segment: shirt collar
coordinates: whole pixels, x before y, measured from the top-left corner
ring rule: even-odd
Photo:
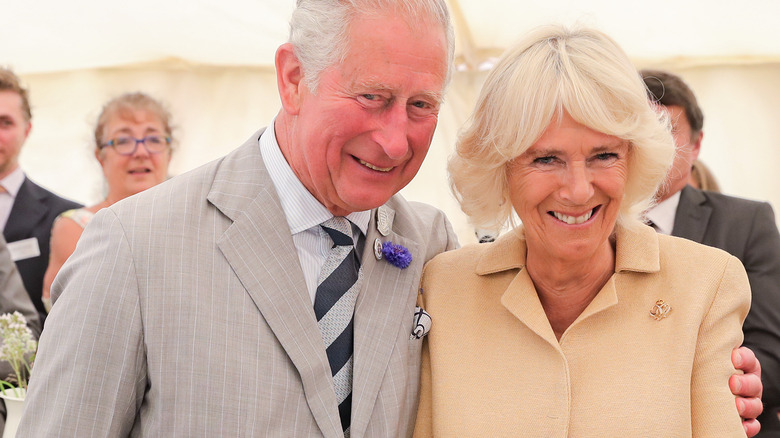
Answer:
[[[679,204],[681,193],[681,191],[679,191],[662,202],[657,204],[645,214],[646,218],[653,222],[657,228],[658,232],[668,235],[672,235],[677,208]]]
[[[320,224],[333,216],[305,187],[296,176],[287,162],[280,149],[275,135],[274,124],[275,119],[261,135],[259,142],[262,157],[271,179],[279,195],[281,205],[292,234],[296,234]],[[345,217],[358,227],[365,236],[371,216],[371,210],[351,213]]]
[[[17,168],[4,178],[0,180],[0,184],[6,191],[10,195],[14,198],[16,197],[25,178],[25,175],[21,167],[17,167]]]

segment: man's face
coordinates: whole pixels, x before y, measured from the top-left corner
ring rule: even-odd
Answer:
[[[692,134],[690,124],[685,113],[684,108],[674,105],[665,107],[671,119],[676,149],[675,159],[664,183],[656,195],[658,202],[662,201],[673,195],[684,188],[688,181],[690,176],[692,165],[698,156],[703,133]]]
[[[412,29],[403,20],[391,15],[354,18],[349,30],[349,49],[344,62],[327,69],[322,73],[316,95],[302,85],[292,144],[286,158],[301,182],[334,216],[379,207],[410,182],[418,171],[429,148],[436,125],[447,69],[447,46],[442,26],[424,22]]]
[[[18,158],[21,148],[27,137],[30,131],[31,125],[24,115],[22,108],[22,100],[20,95],[13,91],[5,90],[0,92],[0,178],[3,178],[13,171],[18,167]]]

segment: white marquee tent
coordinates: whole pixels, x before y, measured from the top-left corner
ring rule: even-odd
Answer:
[[[29,87],[33,106],[33,131],[23,150],[21,164],[31,178],[65,196],[90,204],[102,199],[104,189],[100,169],[91,153],[91,130],[100,107],[108,99],[126,91],[142,90],[165,101],[173,112],[178,144],[170,171],[175,176],[226,153],[272,119],[279,106],[272,63],[275,48],[286,39],[293,0],[137,0],[128,3],[111,0],[30,0],[22,1],[0,0],[0,64],[12,67]],[[702,159],[712,168],[726,193],[769,201],[780,208],[780,150],[780,124],[775,119],[780,113],[780,30],[775,23],[780,14],[778,0],[754,0],[738,3],[716,0],[657,0],[653,2],[573,1],[450,0],[457,33],[457,71],[440,116],[439,127],[423,170],[403,192],[407,198],[433,203],[448,213],[464,243],[473,241],[473,232],[450,193],[446,181],[445,162],[452,151],[458,129],[469,113],[490,61],[528,29],[546,23],[582,24],[600,28],[615,38],[639,66],[668,69],[682,75],[697,93],[706,116]]]

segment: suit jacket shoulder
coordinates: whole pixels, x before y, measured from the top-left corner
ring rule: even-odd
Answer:
[[[58,195],[51,191],[44,188],[28,178],[25,178],[25,183],[22,184],[27,185],[31,193],[35,195],[36,198],[44,202],[49,206],[51,210],[58,211],[58,214],[65,210],[82,207],[82,205],[76,202]]]
[[[449,220],[442,211],[430,205],[424,203],[406,200],[399,194],[391,198],[386,205],[395,211],[395,218],[393,223],[399,233],[411,237],[420,242],[425,242],[425,261],[429,260],[439,254],[459,247],[458,239]]]
[[[43,279],[49,260],[50,233],[54,221],[59,214],[70,209],[81,207],[78,203],[63,198],[43,188],[26,177],[21,186],[11,210],[3,235],[8,243],[29,239],[35,239],[40,253],[38,256],[17,260],[16,263],[26,289],[42,320],[46,314],[41,298]]]
[[[723,249],[744,261],[745,252],[750,250],[746,244],[754,234],[774,231],[776,235],[777,230],[772,209],[768,203],[755,201],[696,189],[687,185],[681,193],[680,200],[675,217],[673,235]]]

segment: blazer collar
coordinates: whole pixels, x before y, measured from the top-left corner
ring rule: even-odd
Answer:
[[[525,268],[527,248],[523,236],[523,228],[519,227],[487,247],[477,262],[476,275],[487,275],[512,269],[519,269],[517,275],[511,280],[501,298],[502,305],[527,327],[555,348],[560,349],[560,343],[556,338],[544,311],[532,280]],[[658,235],[651,227],[643,225],[634,230],[629,230],[618,226],[616,230],[616,265],[614,270],[618,273],[627,271],[640,272],[656,272],[660,270],[658,242]],[[618,294],[615,284],[614,274],[607,282],[593,300],[571,325],[574,326],[584,320],[618,303]]]
[[[707,199],[703,192],[690,186],[686,185],[682,190],[680,199],[676,213],[672,235],[685,238],[696,242],[701,243],[712,213],[712,207],[706,204]]]
[[[215,207],[234,222],[217,241],[218,246],[300,375],[307,402],[318,425],[325,436],[337,436],[341,433],[335,393],[332,388],[330,368],[298,258],[280,202],[263,162],[258,143],[260,131],[252,136],[245,144],[224,158],[219,166],[207,198]]]
[[[396,218],[396,211],[389,203],[373,210],[367,233],[362,262],[364,281],[356,305],[355,313],[353,391],[353,401],[351,427],[351,436],[363,436],[376,403],[380,387],[389,365],[393,350],[397,349],[399,336],[410,335],[418,285],[424,262],[421,243],[403,232]],[[407,268],[401,269],[376,256],[374,245],[389,242],[406,247],[412,255],[412,261]]]
[[[643,225],[635,230],[630,230],[620,226],[616,226],[616,272],[630,271],[639,272],[658,272],[660,268],[658,235],[651,227]],[[479,275],[486,275],[512,269],[521,269],[525,267],[527,249],[524,238],[524,228],[520,226],[508,233],[499,237],[494,243],[488,244],[478,260],[475,273]]]

